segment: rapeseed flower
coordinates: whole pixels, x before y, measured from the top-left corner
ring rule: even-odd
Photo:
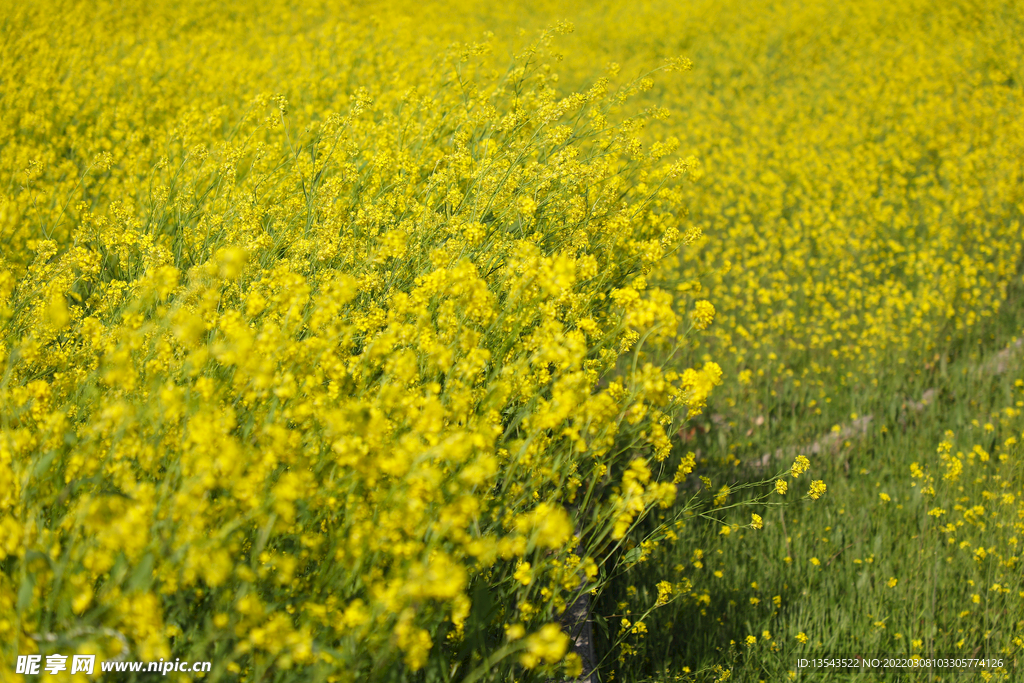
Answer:
[[[791,474],[794,478],[798,478],[800,475],[808,470],[810,466],[809,460],[804,455],[798,455],[791,469]]]

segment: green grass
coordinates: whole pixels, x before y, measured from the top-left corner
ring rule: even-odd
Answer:
[[[1024,663],[1019,639],[1024,631],[1024,599],[1018,555],[1024,536],[1020,503],[1022,472],[1019,444],[1003,445],[1011,436],[1021,439],[1024,420],[1003,410],[1024,406],[1024,389],[1013,384],[1024,375],[1024,344],[1019,343],[1024,316],[1020,285],[1011,288],[1000,314],[949,345],[939,358],[918,364],[899,364],[874,387],[870,382],[851,382],[816,414],[798,397],[780,394],[759,407],[768,418],[710,405],[683,447],[697,450],[699,473],[714,482],[711,491],[683,490],[691,511],[677,543],[660,547],[598,602],[598,652],[608,655],[602,680],[715,680],[762,681],[789,680],[799,658],[850,655],[942,655],[1003,657],[1010,681]],[[723,484],[754,484],[788,468],[797,452],[810,456],[812,470],[793,481],[786,496],[770,495],[773,505],[743,505],[724,511],[720,509],[753,496],[732,496],[719,509],[709,500]],[[648,634],[625,639],[637,652],[626,657],[618,644],[620,613],[633,619],[657,598],[656,581],[689,578],[697,595],[707,593],[706,605],[689,595],[655,611],[646,620]],[[822,681],[983,680],[980,673],[936,669],[928,672],[798,672],[796,680]],[[947,430],[954,432],[952,455],[962,452],[963,474],[948,482],[937,449]],[[812,478],[825,480],[829,491],[819,500],[800,499]],[[922,494],[927,480],[911,476],[915,461],[934,478],[935,497]],[[728,536],[718,535],[720,525],[706,523],[709,515],[742,527]],[[987,462],[967,456],[976,444],[991,455]],[[749,529],[751,511],[764,517],[764,530]],[[750,464],[781,449],[764,470]],[[840,425],[845,439],[828,440],[832,425]],[[693,549],[703,550],[702,568],[695,568]],[[952,535],[941,528],[958,521],[963,523]],[[927,513],[937,506],[947,511],[939,519]],[[817,455],[808,448],[816,441],[825,446]],[[974,555],[979,545],[987,550],[983,560]],[[752,647],[744,643],[750,634],[758,639]]]

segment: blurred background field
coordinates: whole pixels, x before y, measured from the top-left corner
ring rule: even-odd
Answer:
[[[29,651],[117,652],[119,643],[90,635],[108,627],[126,635],[134,659],[210,659],[215,680],[569,680],[587,668],[558,629],[581,586],[590,594],[599,681],[1015,680],[1024,648],[1022,441],[1024,437],[1024,11],[1017,2],[786,2],[274,4],[52,2],[3,7],[0,251],[0,629],[5,667]],[[797,659],[854,654],[993,658],[1002,664],[975,671],[806,672]]]

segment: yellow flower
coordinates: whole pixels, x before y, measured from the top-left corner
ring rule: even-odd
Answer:
[[[667,581],[661,581],[657,583],[658,596],[656,601],[656,605],[662,605],[668,602],[673,593],[673,584]]]
[[[810,466],[809,460],[803,455],[798,455],[791,469],[791,473],[794,478],[798,478],[800,475],[808,470]]]
[[[72,602],[72,611],[76,614],[82,614],[86,608],[92,601],[94,596],[92,588],[89,586],[84,586]]]
[[[763,528],[763,521],[760,516],[756,514],[751,515],[752,520],[750,525],[753,529],[758,530]]]
[[[506,634],[506,638],[510,641],[515,641],[521,638],[525,635],[525,627],[520,623],[516,623],[507,626],[505,630]]]
[[[824,494],[826,490],[826,486],[822,480],[816,480],[812,482],[809,492],[809,495],[812,499],[817,500]]]
[[[583,663],[581,658],[576,652],[570,652],[566,657],[564,674],[567,679],[574,680],[580,677],[583,672]]]
[[[704,300],[700,300],[695,303],[695,307],[691,317],[693,321],[695,328],[699,330],[704,330],[710,325],[714,318],[715,314],[715,307],[708,301]]]
[[[780,495],[785,495],[788,490],[788,484],[785,480],[779,479],[775,483],[775,491]]]
[[[534,539],[540,546],[552,549],[560,547],[568,541],[572,534],[572,523],[564,509],[542,502],[532,511],[517,521],[517,529],[524,534],[535,534]]]
[[[529,562],[521,562],[517,566],[513,576],[513,578],[524,586],[529,585],[532,581],[531,570],[531,566]]]
[[[557,624],[550,623],[542,626],[540,630],[529,636],[526,641],[526,650],[520,657],[520,662],[527,668],[534,668],[542,662],[552,664],[558,662],[565,654],[568,648],[570,639]]]
[[[432,646],[430,635],[426,630],[412,625],[412,616],[406,611],[399,619],[394,631],[398,645],[405,654],[404,660],[411,670],[417,671],[425,666],[428,654]]]

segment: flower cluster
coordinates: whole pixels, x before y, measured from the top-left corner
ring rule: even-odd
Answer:
[[[216,660],[213,677],[260,679],[266,671],[295,670],[296,680],[391,680],[398,672],[471,665],[493,680],[506,680],[511,668],[550,671],[565,659],[568,641],[555,622],[580,591],[598,588],[598,569],[653,507],[673,504],[677,488],[649,464],[665,461],[681,421],[701,410],[723,374],[717,365],[666,367],[688,330],[671,294],[650,279],[656,263],[693,240],[681,191],[696,163],[676,158],[677,141],[641,144],[638,131],[664,114],[635,104],[661,70],[631,81],[586,73],[570,89],[559,85],[557,42],[569,25],[504,40],[439,5],[410,6],[385,18],[343,3],[208,4],[189,0],[142,7],[40,4],[2,11],[10,39],[0,50],[0,65],[17,97],[0,112],[0,239],[0,605],[18,620],[0,620],[4,660],[48,646],[39,633],[83,634],[82,624],[121,633],[135,657]],[[707,327],[714,308],[701,304],[694,325]]]

